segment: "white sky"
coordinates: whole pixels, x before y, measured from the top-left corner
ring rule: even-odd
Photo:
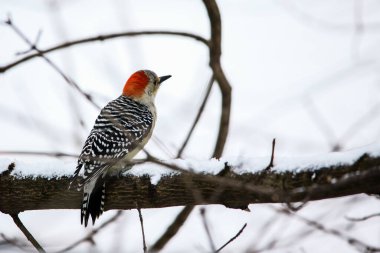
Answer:
[[[247,0],[233,1],[219,1],[223,25],[223,67],[233,88],[232,112],[230,133],[224,155],[229,157],[236,156],[253,157],[269,155],[273,138],[277,139],[276,156],[320,155],[331,151],[337,143],[345,150],[367,145],[379,139],[379,74],[380,3],[374,0],[286,1]],[[151,69],[160,75],[172,74],[172,78],[161,88],[156,101],[159,117],[154,134],[167,147],[165,152],[152,140],[147,147],[149,151],[165,159],[171,158],[183,141],[200,104],[210,75],[207,50],[202,44],[185,38],[162,36],[114,40],[78,46],[48,55],[85,90],[94,96],[99,104],[103,105],[120,94],[125,81],[137,69]],[[79,153],[98,112],[41,59],[35,59],[8,71],[0,77],[0,150],[57,151]],[[43,32],[38,46],[45,48],[64,41],[113,32],[151,29],[176,30],[196,33],[208,38],[209,24],[202,1],[121,1],[24,1],[0,1],[0,18],[4,20],[8,13],[12,16],[14,23],[33,40],[41,28]],[[230,245],[226,252],[241,251],[253,245],[258,248],[277,236],[277,232],[286,224],[295,224],[282,233],[283,237],[292,238],[292,232],[300,231],[305,226],[282,217],[261,241],[258,238],[266,221],[277,215],[267,205],[253,205],[251,214],[212,205],[207,210],[215,240],[222,245],[247,221],[248,227],[239,240]],[[358,216],[378,212],[380,203],[364,196],[314,202],[300,212],[311,219],[326,212],[321,221],[334,227],[340,228],[375,245],[380,245],[380,229],[369,221],[347,231],[345,215]],[[63,246],[85,232],[79,225],[79,211],[27,211],[20,216],[44,245]],[[218,89],[214,86],[204,114],[185,153],[186,158],[209,159],[215,141],[220,110],[220,95]],[[124,213],[122,224],[108,228],[96,238],[102,250],[111,250],[116,231],[122,230],[123,249],[131,251],[141,250],[139,224],[134,210]],[[171,251],[205,251],[209,249],[197,210],[166,250]],[[324,252],[333,247],[342,252],[356,252],[346,243],[323,234],[317,233],[287,248],[292,252]],[[146,210],[144,213],[148,242],[153,243],[181,208],[166,208],[158,210]],[[6,25],[0,25],[0,66],[15,60],[15,54],[28,48]],[[0,215],[0,231],[12,236],[22,236],[6,215]],[[42,158],[17,157],[26,161],[37,161]],[[363,23],[364,30],[355,33],[355,26]],[[100,220],[106,220],[113,212],[107,212]],[[67,235],[67,243],[60,240],[62,234]],[[80,126],[78,116],[84,123],[84,127]],[[51,223],[58,224],[51,230]]]

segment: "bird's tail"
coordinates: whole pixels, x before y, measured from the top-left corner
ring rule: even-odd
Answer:
[[[105,198],[106,178],[106,174],[100,174],[99,176],[90,180],[84,185],[84,189],[82,205],[81,210],[81,225],[84,221],[84,226],[87,227],[90,214],[94,225],[96,219],[103,213],[104,209]]]

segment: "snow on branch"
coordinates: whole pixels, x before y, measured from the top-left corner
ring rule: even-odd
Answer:
[[[274,165],[269,171],[265,169],[270,158],[225,158],[218,160],[201,161],[176,159],[163,162],[149,157],[147,162],[135,165],[132,169],[122,176],[112,178],[107,188],[106,199],[106,210],[115,209],[134,209],[137,202],[140,208],[155,208],[173,206],[204,204],[222,204],[228,207],[245,209],[250,203],[285,203],[300,202],[337,197],[361,193],[376,194],[380,193],[380,144],[374,144],[360,149],[344,152],[337,152],[313,157],[281,158],[276,158]],[[57,209],[76,209],[80,208],[82,193],[68,187],[75,167],[75,163],[52,162],[44,164],[29,164],[21,162],[8,160],[0,160],[0,211],[6,213],[16,213],[28,210]]]

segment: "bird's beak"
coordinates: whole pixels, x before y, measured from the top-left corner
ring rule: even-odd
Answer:
[[[163,76],[159,77],[160,81],[159,82],[160,84],[171,77],[171,75],[165,75],[167,76]]]

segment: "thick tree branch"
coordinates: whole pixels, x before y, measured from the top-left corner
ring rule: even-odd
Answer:
[[[324,199],[363,193],[376,194],[380,193],[380,157],[371,157],[364,155],[352,165],[342,165],[327,167],[315,170],[296,170],[284,172],[268,171],[264,170],[256,173],[236,174],[232,170],[222,177],[208,174],[180,173],[163,176],[157,185],[152,185],[149,176],[136,177],[131,175],[119,178],[112,178],[107,189],[105,209],[134,209],[137,201],[140,208],[156,208],[174,206],[205,204],[222,204],[228,207],[237,208],[242,208],[251,203],[285,203]],[[4,172],[0,177],[0,211],[6,213],[16,213],[28,210],[59,209],[80,209],[82,193],[75,190],[67,190],[72,177],[50,178],[18,178]],[[201,195],[201,199],[194,195],[194,191]]]

